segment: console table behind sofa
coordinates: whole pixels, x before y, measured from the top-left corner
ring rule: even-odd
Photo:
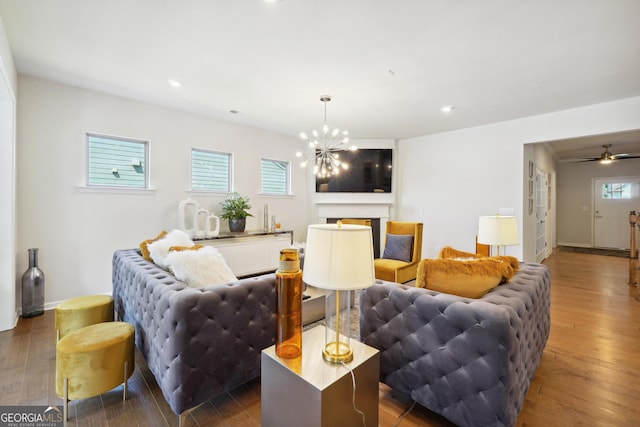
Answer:
[[[221,252],[230,268],[237,277],[252,275],[275,271],[278,266],[280,249],[290,247],[293,243],[293,231],[289,230],[269,231],[270,232],[259,230],[255,231],[221,233],[218,237],[194,238],[195,243],[214,246]]]

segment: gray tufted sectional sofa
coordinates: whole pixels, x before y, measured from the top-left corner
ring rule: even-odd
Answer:
[[[136,345],[146,361],[171,409],[179,415],[221,393],[259,376],[261,350],[275,343],[275,274],[271,274],[238,280],[232,283],[200,289],[190,288],[163,269],[145,260],[135,248],[115,251],[112,259],[113,275],[112,280],[115,309],[120,319],[134,325]]]
[[[550,272],[545,265],[522,263],[518,273],[506,284],[500,285],[477,300],[388,282],[378,283],[362,292],[360,296],[360,334],[363,342],[380,350],[380,375],[381,381],[460,426],[514,426],[531,380],[539,363],[549,334],[550,322]]]

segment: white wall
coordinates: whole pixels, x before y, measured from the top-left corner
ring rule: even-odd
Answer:
[[[616,161],[609,165],[601,165],[597,162],[567,163],[558,164],[557,174],[558,190],[558,214],[557,229],[558,243],[562,245],[591,247],[594,243],[593,228],[594,215],[593,210],[593,179],[598,178],[629,176],[635,176],[640,175],[640,159],[629,159]]]
[[[16,95],[16,72],[11,52],[1,17],[0,20],[0,331],[14,328],[17,318],[16,307],[20,304],[16,290],[18,284],[16,280],[16,226],[16,201],[15,197],[16,187],[15,137]]]
[[[201,116],[62,85],[26,76],[19,76],[17,167],[18,181],[17,226],[18,251],[16,276],[27,267],[26,251],[30,247],[40,247],[40,264],[47,277],[45,301],[49,304],[77,295],[111,291],[111,256],[115,249],[137,246],[140,241],[176,225],[178,201],[190,196],[215,212],[222,197],[189,194],[189,154],[191,146],[235,152],[236,189],[251,199],[255,218],[249,218],[248,228],[262,227],[262,206],[266,203],[284,227],[293,229],[297,240],[304,240],[307,226],[314,214],[313,201],[308,192],[307,170],[296,167],[295,152],[301,146],[297,138],[224,122]],[[478,216],[495,213],[500,207],[514,208],[522,229],[524,209],[525,144],[563,138],[629,130],[640,128],[640,97],[478,127],[398,141],[394,163],[395,193],[393,197],[396,219],[425,222],[423,257],[433,257],[445,245],[473,251]],[[151,184],[155,192],[140,194],[82,192],[77,189],[84,184],[86,158],[85,135],[88,131],[150,140],[151,147]],[[259,197],[259,160],[261,156],[291,161],[295,196],[288,198]],[[530,262],[521,245],[507,248],[507,253]]]
[[[640,96],[622,100],[482,126],[403,140],[399,141],[399,188],[399,220],[424,222],[423,257],[435,257],[440,248],[447,245],[463,250],[474,251],[478,216],[496,213],[499,208],[515,208],[522,236],[524,188],[524,144],[580,136],[622,131],[640,128]],[[534,261],[528,257],[524,257],[523,245],[507,247],[507,253],[525,261]]]
[[[234,153],[235,189],[251,199],[253,218],[248,218],[247,229],[262,228],[263,206],[268,203],[269,210],[286,229],[293,229],[297,238],[306,232],[308,199],[304,169],[292,167],[293,197],[259,197],[260,177],[260,157],[264,157],[295,162],[295,152],[301,143],[294,137],[224,122],[206,117],[71,87],[31,77],[19,75],[18,142],[18,254],[26,254],[28,247],[38,247],[40,265],[46,276],[45,301],[49,305],[76,295],[111,292],[111,258],[115,249],[135,247],[143,240],[154,236],[159,232],[177,227],[178,203],[189,196],[214,213],[220,213],[219,202],[225,197],[190,193],[190,147],[228,151]],[[79,191],[78,187],[85,185],[86,161],[86,132],[92,132],[150,140],[150,167],[152,192],[112,193]],[[18,271],[26,269],[26,256],[19,258]]]

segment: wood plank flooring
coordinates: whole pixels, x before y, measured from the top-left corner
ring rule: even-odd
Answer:
[[[518,426],[638,426],[640,422],[640,303],[635,298],[638,289],[628,286],[628,259],[596,255],[557,252],[544,262],[552,269],[552,311],[551,334],[539,368],[531,385],[517,423]],[[14,330],[0,333],[0,405],[60,405],[63,401],[55,395],[55,353],[52,310],[30,319],[21,319]],[[171,412],[142,357],[136,353],[136,370],[129,382],[129,399],[122,403],[121,387],[94,398],[71,402],[69,426],[174,426],[178,424],[177,416]],[[260,425],[260,381],[256,380],[227,393],[220,395],[191,412],[186,421],[186,426],[211,426],[240,427]],[[395,426],[401,414],[411,406],[411,401],[395,394],[386,385],[380,384],[379,426],[387,427]],[[396,425],[402,427],[451,427],[451,423],[417,404],[410,413]]]

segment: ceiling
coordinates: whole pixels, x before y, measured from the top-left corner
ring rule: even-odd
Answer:
[[[329,94],[333,99],[327,106],[327,122],[331,127],[348,128],[352,138],[405,138],[524,117],[640,95],[640,0],[582,1],[444,0],[188,0],[57,0],[0,0],[0,11],[19,73],[167,106],[293,135],[320,127],[324,116],[320,95]],[[588,144],[597,156],[603,140],[559,141],[553,149],[559,154]],[[636,131],[630,144],[637,144],[631,151],[640,153],[640,139]],[[168,78],[182,82],[181,88],[169,86]],[[448,114],[439,110],[444,105],[454,106]]]

